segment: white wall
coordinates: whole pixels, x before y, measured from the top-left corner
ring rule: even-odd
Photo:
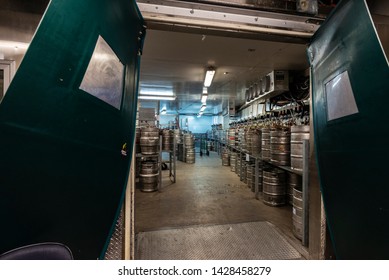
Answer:
[[[207,131],[212,129],[211,125],[213,124],[213,117],[211,116],[203,116],[199,118],[195,116],[180,116],[179,118],[180,124],[180,128],[183,129],[191,131],[193,133],[206,133]],[[184,125],[188,124],[188,126],[187,127]]]

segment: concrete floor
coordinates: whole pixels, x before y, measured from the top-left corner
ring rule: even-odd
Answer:
[[[262,201],[255,199],[254,194],[239,178],[235,173],[231,171],[229,166],[222,166],[220,157],[217,153],[211,152],[209,157],[205,156],[201,157],[196,153],[196,164],[186,164],[177,160],[177,180],[174,185],[168,177],[169,171],[163,171],[162,188],[160,192],[144,193],[137,189],[135,195],[135,233],[161,229],[185,227],[195,225],[214,225],[261,221],[267,221],[273,224],[295,249],[299,251],[302,256],[308,258],[307,248],[303,247],[298,239],[292,234],[292,207],[288,205],[281,207],[272,207],[265,205]]]

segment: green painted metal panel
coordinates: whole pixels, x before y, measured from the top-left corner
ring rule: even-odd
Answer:
[[[145,32],[142,18],[135,2],[130,0],[52,0],[5,97],[0,105],[0,219],[2,227],[0,235],[0,253],[27,244],[50,241],[63,243],[70,247],[76,259],[95,259],[103,256],[123,197],[131,158],[131,148],[125,157],[122,152],[123,143],[132,148],[135,128],[140,53]],[[120,60],[125,68],[122,104],[120,111],[79,88],[99,36],[103,37]]]
[[[389,117],[389,68],[369,14],[365,1],[352,0],[341,2],[315,35],[308,49],[312,72],[314,133],[321,188],[331,235],[338,259],[389,259],[389,197],[388,168],[389,150],[387,146],[389,139],[389,128],[387,124]],[[348,75],[350,90],[346,76]]]

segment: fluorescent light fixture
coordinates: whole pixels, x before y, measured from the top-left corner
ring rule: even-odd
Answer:
[[[176,98],[176,96],[153,96],[149,95],[145,96],[140,95],[139,98],[139,99],[144,100],[175,100]]]
[[[173,92],[163,91],[148,91],[142,90],[144,91],[140,91],[141,96],[142,95],[146,95],[161,96],[174,96],[174,93]]]
[[[204,83],[204,87],[209,87],[211,84],[215,74],[215,70],[211,68],[209,68],[206,72]]]
[[[202,112],[206,109],[206,105],[204,104],[203,104],[200,109],[200,112]]]
[[[0,40],[0,47],[9,48],[14,48],[15,50],[20,49],[26,50],[29,46],[29,44],[28,43],[18,42],[12,41]]]
[[[205,104],[208,96],[208,91],[207,87],[203,87],[203,91],[201,97],[201,103]]]

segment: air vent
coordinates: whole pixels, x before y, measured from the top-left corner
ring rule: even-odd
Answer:
[[[262,80],[262,95],[270,91],[270,89],[271,77],[269,75],[265,76]]]
[[[266,93],[271,93],[274,95],[273,93],[281,93],[289,90],[289,75],[288,71],[276,70],[271,72],[265,77],[267,78],[269,82],[268,86]]]
[[[259,96],[260,92],[258,85],[258,83],[255,83],[254,86],[254,95],[253,99]]]

